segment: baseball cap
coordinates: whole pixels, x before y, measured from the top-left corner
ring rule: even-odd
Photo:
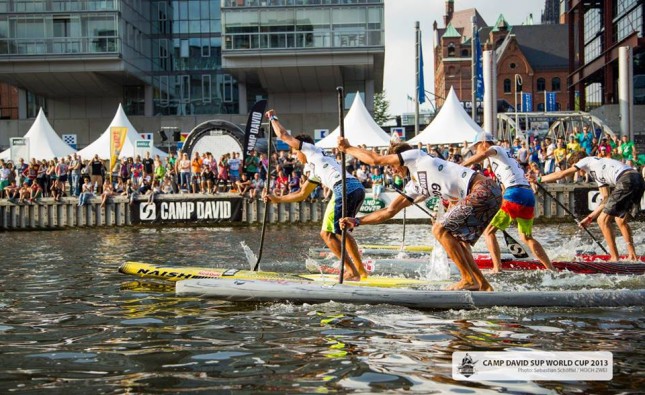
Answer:
[[[494,142],[494,138],[492,134],[488,132],[483,131],[478,133],[475,139],[471,145],[470,144],[469,148],[474,148],[478,143],[485,142]]]

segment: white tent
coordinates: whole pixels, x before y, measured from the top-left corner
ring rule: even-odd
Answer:
[[[452,87],[440,111],[434,119],[423,131],[413,138],[408,141],[412,146],[418,143],[427,144],[460,144],[465,141],[472,142],[475,138],[477,134],[483,130],[465,111]]]
[[[29,143],[29,156],[38,160],[44,159],[49,160],[73,154],[76,150],[64,142],[53,129],[41,108],[34,122],[29,130],[24,137],[28,139]],[[0,158],[6,160],[10,159],[10,148],[0,153]],[[31,158],[23,158],[27,161]]]
[[[132,157],[136,156],[135,149],[135,141],[142,139],[137,131],[130,122],[124,112],[120,103],[114,118],[103,134],[91,144],[77,153],[84,159],[90,159],[97,155],[102,159],[110,159],[110,131],[112,127],[126,127],[127,131],[126,140],[119,156],[120,158],[127,157]],[[165,152],[153,147],[150,153],[153,158],[156,154],[162,157],[168,156]]]
[[[389,145],[390,136],[377,125],[367,110],[359,94],[357,93],[350,109],[347,113],[344,119],[344,126],[345,136],[353,146],[361,145],[365,145],[369,147],[381,147]],[[337,145],[337,138],[340,134],[340,125],[332,133],[316,143],[316,146],[325,149],[335,148]]]

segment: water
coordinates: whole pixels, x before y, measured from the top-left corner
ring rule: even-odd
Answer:
[[[72,394],[101,393],[323,393],[428,392],[451,393],[634,393],[642,390],[645,374],[644,312],[642,308],[584,309],[535,309],[497,308],[472,311],[431,312],[391,306],[344,305],[331,302],[322,305],[240,304],[190,297],[175,297],[170,286],[120,275],[115,269],[126,260],[208,266],[250,267],[241,242],[257,254],[260,232],[258,227],[227,228],[125,229],[89,229],[47,232],[0,232],[3,274],[0,280],[0,393],[37,393],[47,390]],[[614,379],[610,382],[458,382],[451,379],[451,352],[518,349],[606,351],[614,352]],[[645,288],[643,277],[603,276],[536,273],[507,273],[490,278],[498,290]],[[291,271],[301,270],[307,246],[322,246],[316,226],[270,226],[267,231],[262,260],[264,269]],[[570,225],[537,227],[536,237],[544,241],[552,256],[568,257],[577,249],[595,250],[593,241]],[[355,233],[361,243],[383,243],[382,235],[388,235],[388,243],[400,245],[401,224],[361,228]],[[406,244],[432,243],[427,225],[407,226]],[[636,224],[634,231],[639,252],[643,253],[644,224]]]

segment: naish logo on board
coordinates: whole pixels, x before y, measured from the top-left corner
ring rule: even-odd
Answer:
[[[200,201],[196,202],[186,201],[174,201],[168,202],[164,201],[159,204],[158,211],[155,204],[141,204],[140,209],[140,220],[145,221],[153,221],[157,219],[166,220],[186,220],[195,219],[199,220],[222,219],[230,219],[232,215],[232,206],[230,201]]]
[[[193,278],[193,275],[185,273],[163,270],[164,269],[157,269],[151,270],[142,268],[137,271],[137,275],[153,277],[175,278],[179,278],[186,279]]]

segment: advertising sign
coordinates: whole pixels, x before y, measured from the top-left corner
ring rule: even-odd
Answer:
[[[131,220],[133,224],[151,224],[188,223],[199,223],[242,222],[242,210],[243,198],[189,198],[178,200],[159,200],[153,203],[148,203],[147,200],[137,201],[131,205]]]

